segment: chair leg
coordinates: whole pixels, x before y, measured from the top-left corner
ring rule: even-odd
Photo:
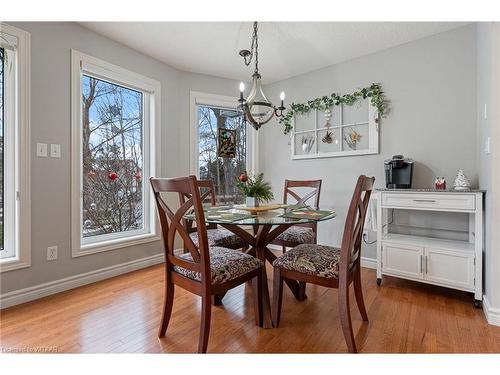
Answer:
[[[341,324],[344,336],[348,349],[350,353],[357,353],[354,337],[352,329],[352,324],[350,312],[349,299],[349,293],[348,286],[339,286],[339,299],[338,301]]]
[[[273,296],[272,315],[272,319],[273,325],[276,329],[279,326],[281,313],[282,304],[283,288],[283,279],[281,276],[281,271],[279,267],[274,268],[273,283]]]
[[[207,349],[210,329],[211,317],[211,296],[202,297],[202,304],[200,332],[198,349],[198,353],[206,353]]]
[[[212,302],[212,303],[214,306],[218,306],[222,305],[222,300],[226,293],[225,291],[224,293],[220,294],[214,294],[211,296]]]
[[[259,327],[263,327],[263,304],[262,300],[263,284],[263,273],[259,272],[258,276],[254,277],[252,280],[252,287],[254,307],[255,322]]]
[[[164,337],[168,326],[171,315],[173,305],[174,295],[174,283],[167,283],[165,287],[164,306],[162,314],[161,324],[158,333],[158,337]]]
[[[365,306],[364,301],[362,289],[361,278],[361,272],[359,266],[358,269],[355,274],[354,279],[354,288],[356,300],[360,314],[361,314],[363,321],[368,322],[368,317]]]
[[[306,282],[299,281],[299,289],[298,300],[302,301],[306,299]]]

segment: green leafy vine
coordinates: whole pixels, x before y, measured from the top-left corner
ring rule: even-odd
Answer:
[[[360,89],[351,94],[340,95],[333,93],[329,96],[324,96],[311,100],[306,103],[291,103],[290,107],[279,120],[280,124],[284,125],[284,133],[286,134],[290,132],[292,128],[292,119],[295,114],[305,114],[312,110],[318,110],[323,111],[334,106],[344,104],[349,106],[354,104],[358,99],[363,98],[363,99],[370,98],[371,103],[377,110],[379,116],[383,116],[387,108],[387,103],[380,84],[373,83],[371,86]]]

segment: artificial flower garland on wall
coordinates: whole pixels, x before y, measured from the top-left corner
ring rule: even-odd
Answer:
[[[383,116],[387,106],[387,104],[382,90],[380,84],[373,83],[371,86],[360,89],[351,94],[340,95],[333,93],[329,96],[325,96],[310,100],[306,103],[292,103],[286,113],[279,120],[280,124],[284,125],[284,133],[286,134],[290,132],[292,128],[292,119],[295,114],[305,114],[314,109],[317,110],[324,111],[330,108],[334,105],[339,105],[343,104],[348,105],[353,105],[358,99],[363,98],[363,99],[370,98],[371,103],[377,110],[379,116]]]

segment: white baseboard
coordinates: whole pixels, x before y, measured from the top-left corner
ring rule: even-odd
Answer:
[[[483,311],[489,324],[497,326],[500,326],[500,309],[498,308],[493,308],[490,303],[488,297],[485,295],[483,295]]]
[[[0,295],[0,309],[31,301],[37,299],[99,281],[116,276],[164,262],[164,253],[151,256],[104,268],[73,276],[30,287],[6,293]]]
[[[364,257],[361,257],[361,266],[366,268],[375,269],[377,268],[377,259]]]

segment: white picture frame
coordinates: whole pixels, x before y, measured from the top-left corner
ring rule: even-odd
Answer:
[[[316,158],[340,157],[349,156],[379,154],[379,115],[376,107],[372,105],[368,97],[367,99],[359,99],[367,102],[366,120],[354,122],[344,122],[344,116],[343,116],[345,105],[334,106],[332,109],[337,110],[339,114],[336,124],[334,120],[330,129],[336,131],[341,135],[337,138],[339,151],[328,152],[322,151],[319,146],[319,142],[321,142],[321,133],[324,133],[326,129],[323,123],[320,123],[320,111],[315,109],[310,111],[310,115],[314,116],[314,128],[310,128],[305,130],[296,130],[296,116],[304,116],[299,114],[294,116],[292,120],[292,128],[290,135],[291,159],[296,160]],[[362,137],[368,137],[367,147],[360,149],[351,149],[344,145],[343,135],[346,129],[359,126],[367,126],[367,132]],[[306,136],[312,137],[314,142],[309,152],[305,152],[297,148],[297,138]],[[356,108],[356,103],[349,107],[349,109]]]

